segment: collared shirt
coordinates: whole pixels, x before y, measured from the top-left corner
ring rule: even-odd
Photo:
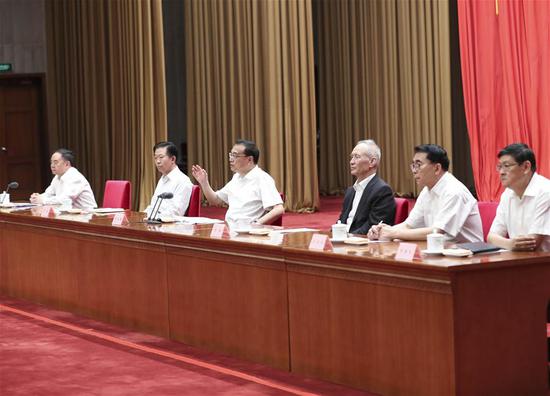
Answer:
[[[89,183],[83,175],[75,167],[70,167],[62,176],[58,175],[54,176],[51,183],[41,196],[43,203],[47,205],[65,204],[70,199],[72,207],[80,209],[92,209],[97,207],[93,192]]]
[[[374,177],[377,173],[373,173],[373,174],[364,179],[360,182],[355,182],[353,186],[355,193],[353,201],[351,210],[350,211],[346,222],[347,226],[347,231],[349,232],[351,226],[360,201],[364,191],[368,184]]]
[[[465,186],[447,171],[431,189],[424,187],[420,194],[414,207],[405,222],[410,228],[418,228],[427,227],[440,229],[446,233],[449,238],[458,243],[483,241],[482,224],[476,200]]]
[[[240,223],[250,223],[260,218],[266,210],[276,205],[283,203],[280,195],[276,187],[274,179],[267,173],[257,166],[243,176],[237,173],[234,174],[232,180],[227,183],[224,187],[216,192],[218,198],[227,203],[229,207],[226,214],[226,220],[230,225]]]
[[[512,189],[508,188],[502,194],[495,218],[490,229],[490,233],[494,233],[504,237],[514,238],[521,235],[527,235],[532,234],[545,236],[539,249],[542,251],[550,251],[550,180],[536,173],[534,173],[521,199]]]
[[[161,177],[158,182],[149,206],[145,210],[145,211],[149,217],[157,199],[158,195],[167,192],[173,193],[173,198],[162,200],[159,207],[157,218],[162,215],[167,217],[176,216],[184,216],[188,208],[193,184],[188,176],[186,175],[176,166],[168,174]]]

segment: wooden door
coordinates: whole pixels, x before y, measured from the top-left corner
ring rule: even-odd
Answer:
[[[42,135],[43,128],[42,107],[42,80],[40,76],[1,76],[0,81],[0,191],[4,190],[9,182],[15,181],[19,183],[19,189],[10,191],[12,201],[19,200],[28,200],[31,193],[41,191],[42,185],[41,166],[47,166],[42,157],[41,141],[45,141]]]

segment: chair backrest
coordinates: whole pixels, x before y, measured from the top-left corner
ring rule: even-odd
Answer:
[[[498,202],[487,202],[481,201],[477,203],[482,223],[483,235],[485,242],[487,237],[487,236],[495,216],[498,205]]]
[[[189,205],[185,214],[185,216],[192,217],[200,217],[201,201],[201,191],[200,186],[197,185],[193,185],[190,198]]]
[[[398,224],[403,222],[404,221],[405,221],[408,216],[409,210],[409,203],[407,199],[403,198],[394,198],[395,200],[396,205],[396,209],[394,221],[394,224]]]
[[[271,222],[269,225],[278,226],[282,226],[283,224],[283,220],[284,214],[282,215]],[[280,193],[281,198],[284,204],[285,197],[284,193]]]
[[[131,205],[131,185],[130,181],[124,180],[107,180],[106,182],[102,207],[107,208],[117,208],[130,209]]]

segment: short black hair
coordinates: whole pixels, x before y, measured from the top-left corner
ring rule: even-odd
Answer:
[[[527,144],[521,143],[513,143],[505,147],[498,153],[497,158],[499,158],[505,155],[509,155],[513,157],[515,161],[519,164],[521,164],[528,160],[531,164],[531,169],[534,173],[536,170],[536,161],[534,152],[529,148]]]
[[[169,141],[161,141],[163,142],[158,142],[153,148],[153,152],[154,154],[157,149],[166,147],[166,153],[171,157],[175,157],[177,163],[178,157],[178,151],[177,146],[173,143]]]
[[[248,140],[240,139],[236,141],[235,145],[242,145],[245,147],[244,154],[247,156],[252,156],[253,158],[254,163],[257,164],[259,159],[260,152],[255,143],[255,142]]]
[[[73,152],[71,150],[63,148],[60,148],[56,150],[55,153],[59,153],[63,159],[63,160],[68,162],[72,165],[70,166],[75,166],[75,156]]]
[[[437,163],[441,164],[442,168],[446,171],[448,170],[450,162],[446,150],[442,147],[435,144],[424,144],[414,147],[415,153],[427,153],[427,159],[433,163]]]

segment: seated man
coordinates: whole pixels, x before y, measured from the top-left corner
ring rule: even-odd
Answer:
[[[536,250],[550,252],[550,180],[536,173],[536,162],[534,153],[526,144],[516,143],[507,146],[498,153],[499,160],[497,167],[502,185],[506,188],[501,197],[497,212],[487,238],[490,243],[506,249],[518,251],[529,251]]]
[[[369,232],[368,237],[372,239],[382,239],[425,240],[427,235],[436,230],[455,242],[474,242],[483,241],[482,224],[476,200],[464,185],[448,172],[449,162],[446,151],[442,147],[432,144],[415,146],[415,153],[411,167],[412,172],[417,183],[422,190],[414,207],[408,217],[403,223],[393,226],[382,224],[373,226]]]
[[[351,174],[357,178],[355,184],[347,189],[343,203],[343,208],[339,219],[341,223],[347,224],[348,232],[356,234],[367,234],[372,225],[378,224],[382,221],[387,224],[393,225],[396,207],[392,189],[376,174],[380,162],[381,154],[380,149],[373,140],[362,140],[357,143],[350,156],[350,164]]]
[[[54,176],[48,188],[42,194],[34,193],[30,196],[30,202],[36,204],[53,205],[64,204],[62,205],[70,204],[73,208],[89,210],[97,207],[93,192],[89,183],[83,175],[74,167],[75,159],[73,152],[67,149],[61,148],[53,153],[50,160],[50,168]]]
[[[192,174],[199,183],[208,201],[212,205],[219,206],[226,202],[229,206],[226,215],[226,221],[231,226],[238,224],[249,224],[254,222],[260,224],[270,224],[284,213],[283,202],[272,177],[257,166],[260,153],[254,142],[245,140],[238,140],[229,154],[229,161],[230,167],[234,174],[232,179],[220,190],[214,191],[209,184],[207,172],[198,165],[193,165]]]
[[[158,208],[157,218],[161,216],[167,217],[176,216],[184,216],[188,208],[193,185],[188,176],[181,172],[177,165],[178,149],[172,142],[159,142],[153,147],[155,165],[157,169],[162,175],[158,182],[149,206],[145,210],[149,218],[150,215],[158,196],[163,193],[169,192],[173,194],[173,198],[163,200]]]

